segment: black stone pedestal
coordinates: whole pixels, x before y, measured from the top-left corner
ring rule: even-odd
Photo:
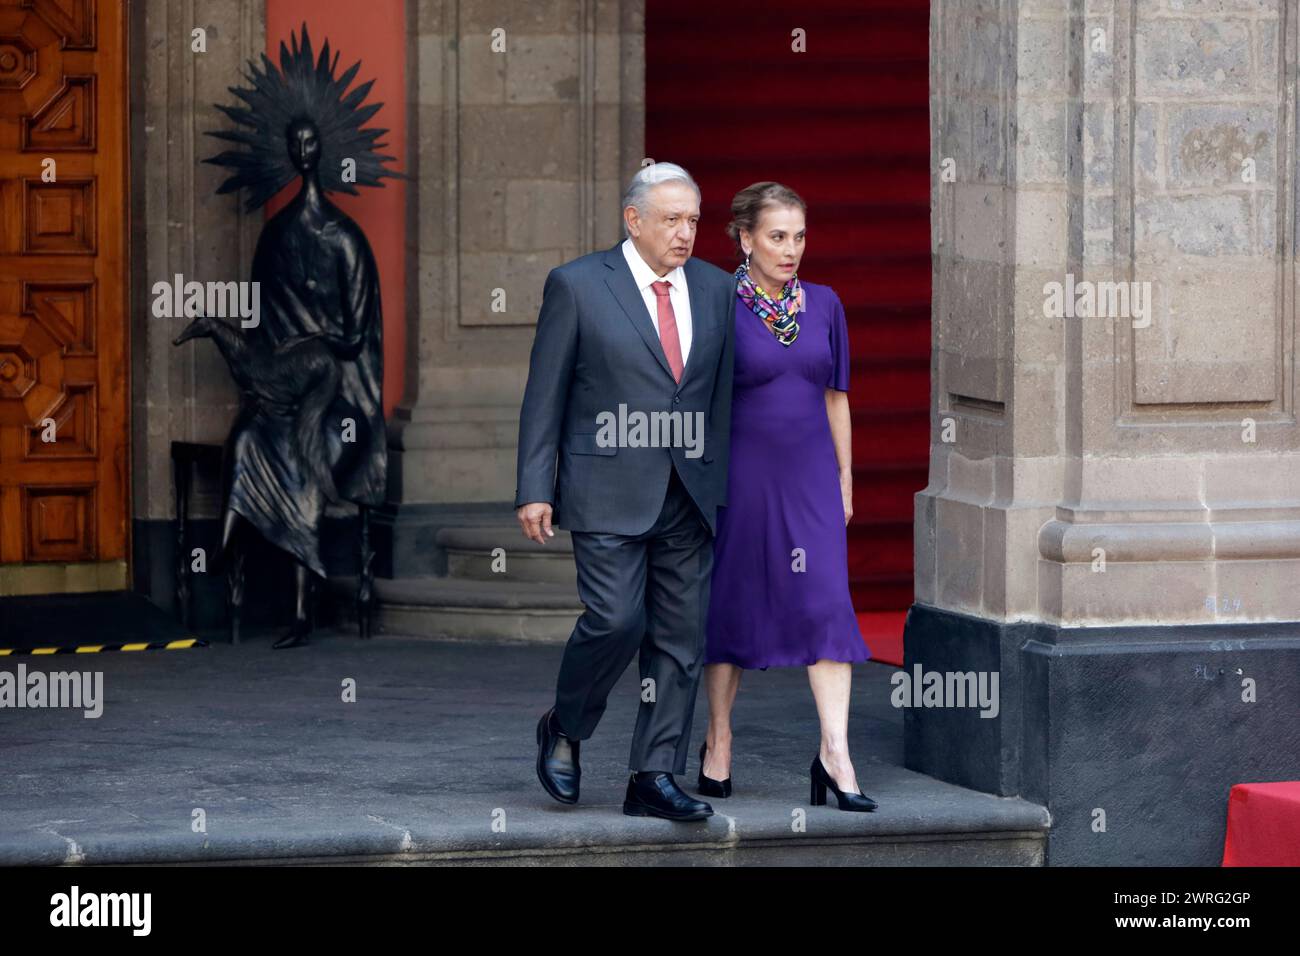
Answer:
[[[1220,865],[1229,789],[1235,783],[1300,779],[1300,622],[1070,628],[1038,623],[1001,623],[916,604],[910,609],[905,631],[904,674],[939,672],[946,687],[973,687],[980,674],[998,677],[997,715],[982,718],[979,704],[950,695],[943,706],[908,706],[904,713],[905,766],[952,783],[1046,805],[1052,818],[1047,857],[1048,865]]]

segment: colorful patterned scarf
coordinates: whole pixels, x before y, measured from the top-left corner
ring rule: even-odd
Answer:
[[[737,293],[753,312],[767,323],[783,346],[790,346],[795,340],[800,328],[793,315],[803,309],[803,293],[796,274],[782,288],[780,301],[776,301],[750,278],[748,260],[736,268]]]

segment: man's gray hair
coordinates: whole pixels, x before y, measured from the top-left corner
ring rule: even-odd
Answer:
[[[684,182],[696,192],[698,198],[702,200],[702,195],[698,185],[684,168],[676,164],[668,162],[655,162],[643,167],[634,175],[625,192],[620,208],[620,213],[629,206],[634,206],[642,216],[647,215],[647,196],[653,187],[668,182]],[[624,236],[628,235],[625,219],[623,225]]]

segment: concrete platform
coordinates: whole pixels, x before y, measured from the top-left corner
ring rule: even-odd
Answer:
[[[0,776],[0,864],[189,862],[547,864],[859,864],[1042,865],[1048,819],[1045,808],[945,784],[902,768],[902,713],[888,705],[889,666],[857,665],[851,725],[858,780],[881,807],[869,815],[808,806],[807,769],[817,746],[816,717],[803,668],[746,673],[736,710],[735,797],[714,800],[715,816],[690,824],[623,816],[621,806],[637,689],[635,666],[623,676],[595,738],[583,743],[583,797],[577,806],[558,805],[543,792],[534,775],[535,720],[550,703],[560,646],[447,642],[384,635],[364,644],[350,631],[322,632],[311,647],[272,652],[273,633],[252,633],[244,643],[148,655],[75,655],[22,661],[30,669],[103,671],[104,712],[95,720],[76,710],[0,710],[0,742],[6,773]],[[702,695],[696,707],[695,751],[708,713]],[[341,701],[343,681],[356,680],[356,703]],[[691,790],[698,764],[693,755],[684,785]],[[194,832],[195,810],[204,814],[206,832]]]

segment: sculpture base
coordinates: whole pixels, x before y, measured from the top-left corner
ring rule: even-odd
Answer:
[[[288,625],[294,620],[294,559],[252,532],[246,536],[245,593],[242,617],[243,627],[270,627]],[[176,521],[168,519],[134,520],[133,589],[175,616],[176,612]],[[221,526],[218,518],[189,518],[186,528],[187,549],[203,548],[207,571],[190,574],[191,624],[196,629],[223,629],[227,622],[225,571],[221,551]],[[334,515],[327,512],[321,523],[321,557],[331,573],[354,575],[358,572],[358,520],[355,514]],[[317,596],[324,594],[325,582],[316,581]]]

